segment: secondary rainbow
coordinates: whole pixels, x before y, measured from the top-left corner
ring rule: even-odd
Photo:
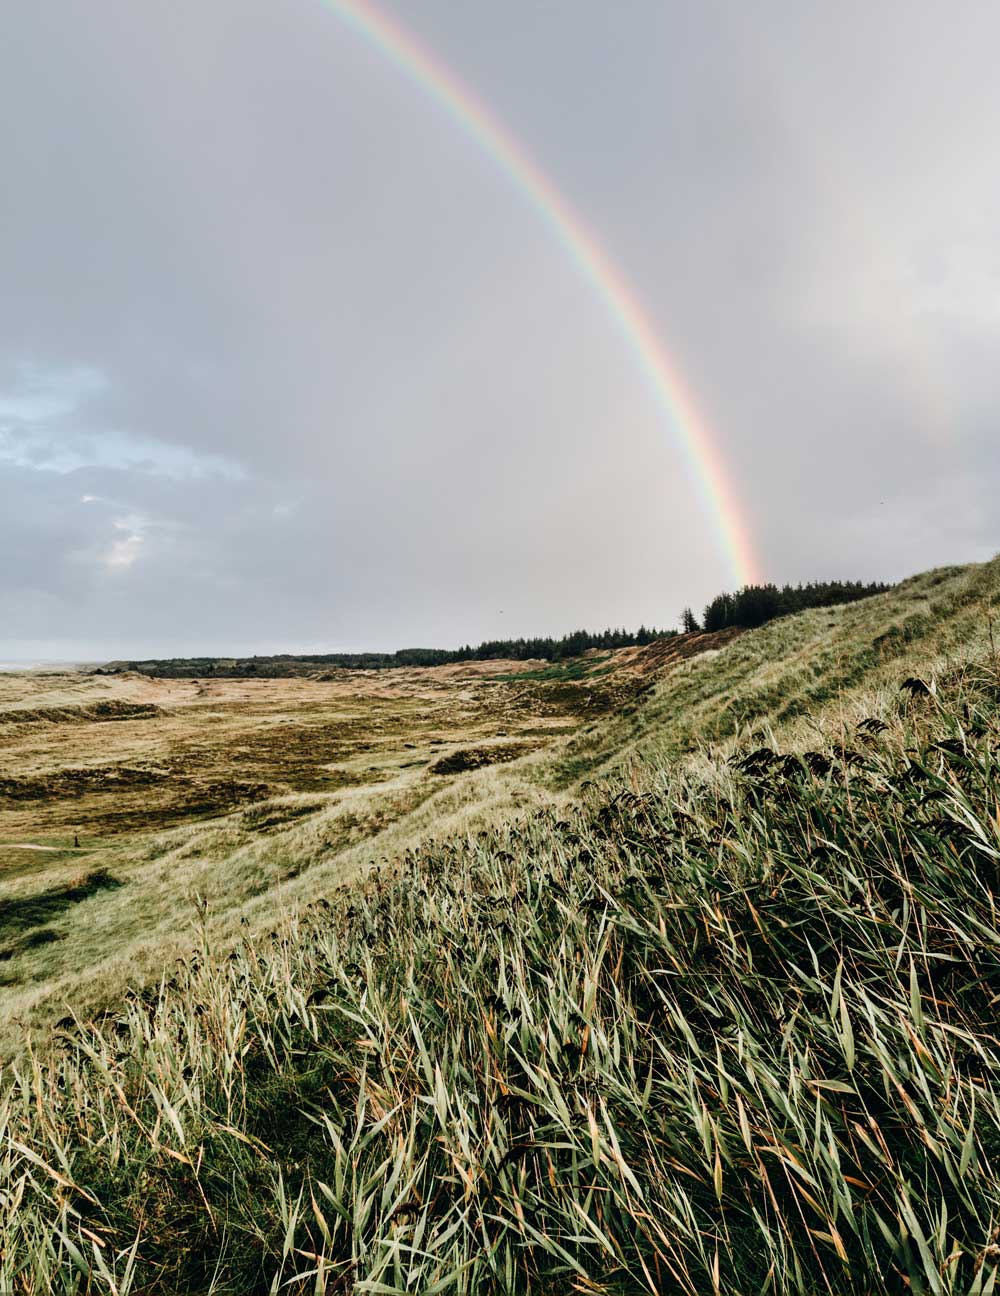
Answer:
[[[759,580],[758,565],[746,525],[718,453],[688,391],[660,341],[645,310],[632,288],[561,192],[499,120],[441,60],[402,25],[367,0],[321,0],[450,113],[456,123],[497,163],[536,210],[601,300],[635,356],[660,409],[682,443],[736,583],[742,585]]]

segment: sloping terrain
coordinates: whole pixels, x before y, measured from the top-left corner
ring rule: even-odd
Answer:
[[[189,950],[195,902],[207,904],[214,941],[228,947],[251,927],[272,926],[275,914],[391,858],[432,830],[456,832],[565,797],[545,783],[539,760],[579,726],[635,702],[649,683],[634,654],[592,653],[555,668],[544,662],[473,662],[375,672],[338,670],[322,678],[181,680],[63,671],[0,676],[0,1010],[0,1059],[17,1054],[27,1036],[71,1010],[87,1014]],[[42,913],[52,895],[74,897],[30,931],[13,930],[4,913]],[[714,640],[692,635],[680,653],[704,651]],[[87,879],[109,875],[119,886],[93,888]]]
[[[383,867],[355,882],[315,867],[289,880],[273,931],[222,947],[205,903],[195,904],[194,953],[92,1023],[62,1022],[57,1056],[7,1070],[0,1106],[6,1196],[0,1204],[0,1290],[402,1292],[991,1292],[1000,1265],[1000,1040],[1000,934],[994,901],[1000,880],[1000,664],[992,631],[1000,564],[930,572],[866,603],[789,618],[649,676],[620,706],[522,760],[459,774],[389,842]],[[295,803],[243,812],[279,816]],[[282,858],[294,858],[295,829],[282,844]]]
[[[993,620],[1000,610],[1000,568],[996,560],[982,565],[942,568],[905,580],[889,592],[853,604],[805,612],[741,634],[720,652],[709,651],[665,674],[639,706],[627,706],[605,723],[586,726],[570,739],[555,760],[555,779],[566,786],[636,760],[662,765],[700,753],[722,752],[735,741],[778,733],[799,745],[836,733],[853,712],[875,703],[882,688],[894,689],[900,678],[924,670],[947,676],[1000,645],[1000,625],[994,637]]]

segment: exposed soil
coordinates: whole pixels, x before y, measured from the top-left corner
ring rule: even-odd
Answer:
[[[698,632],[655,641],[644,647],[621,649],[616,655],[616,672],[631,671],[644,676],[657,675],[684,661],[708,651],[715,651],[721,649],[744,632],[742,628],[735,627],[713,632]]]

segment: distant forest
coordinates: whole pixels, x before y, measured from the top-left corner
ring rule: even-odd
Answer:
[[[888,591],[892,587],[884,583],[841,582],[835,581],[781,586],[771,584],[749,585],[733,594],[724,593],[717,596],[706,606],[700,626],[689,608],[681,615],[685,631],[701,630],[711,632],[732,627],[753,628],[777,618],[813,608],[849,603]]]
[[[543,637],[486,641],[476,646],[469,645],[456,649],[407,648],[390,653],[372,652],[296,655],[284,654],[246,658],[206,657],[113,662],[102,669],[106,672],[129,670],[151,675],[185,677],[206,675],[241,677],[249,674],[270,677],[297,674],[302,671],[330,667],[355,670],[380,670],[404,667],[423,667],[493,659],[559,661],[579,656],[589,649],[608,649],[647,644],[657,639],[677,636],[678,630],[660,630],[643,626],[634,632],[610,628],[600,632],[576,631],[559,638]]]
[[[589,649],[607,650],[647,644],[683,633],[710,632],[734,627],[753,628],[778,617],[811,608],[851,602],[887,591],[891,586],[882,583],[840,582],[814,582],[799,586],[749,585],[733,594],[722,593],[707,605],[701,623],[688,607],[681,615],[682,631],[640,627],[636,632],[610,628],[600,632],[577,630],[560,638],[544,637],[493,640],[456,649],[407,648],[390,653],[374,652],[296,655],[284,654],[238,658],[208,657],[117,661],[99,669],[98,674],[129,670],[162,677],[283,677],[324,668],[380,670],[404,667],[424,667],[483,660],[543,660],[554,662],[577,657]]]

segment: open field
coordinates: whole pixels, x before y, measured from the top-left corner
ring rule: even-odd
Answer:
[[[377,748],[345,750],[322,764],[387,778],[324,790],[280,779],[280,769],[304,771],[303,744],[288,740],[291,757],[254,767],[267,799],[185,812],[145,835],[131,822],[95,847],[85,874],[76,858],[12,850],[5,912],[26,915],[21,940],[53,905],[55,936],[8,959],[34,979],[7,986],[8,1024],[35,1023],[36,1058],[5,1067],[0,1090],[0,1156],[9,1189],[0,1202],[0,1291],[49,1292],[542,1293],[915,1293],[986,1296],[1000,1280],[1000,1042],[995,1025],[1000,992],[1000,653],[993,623],[1000,600],[1000,560],[927,573],[855,606],[817,610],[722,640],[628,650],[576,672],[399,677],[400,707],[422,691],[406,721],[387,699]],[[169,729],[193,751],[219,743],[197,777],[221,782],[227,752],[249,745],[241,708],[293,727],[287,693],[199,697],[197,685],[145,720],[55,721],[48,756],[8,777],[49,778],[83,763],[69,733],[86,728],[95,764],[151,722],[147,759],[167,759]],[[434,774],[441,759],[518,742],[533,750],[490,766]],[[42,711],[90,683],[67,678],[15,702]],[[19,829],[21,843],[64,845],[72,814],[51,805],[51,842]],[[47,1031],[57,1001],[77,998],[81,1018]],[[65,971],[68,950],[90,959],[82,988]],[[348,679],[328,715],[354,706]]]
[[[633,703],[659,670],[663,650],[623,650],[576,659],[567,672],[539,662],[490,662],[374,672],[325,671],[312,678],[188,680],[76,671],[41,671],[0,675],[0,1054],[19,1049],[27,1030],[74,1011],[95,1011],[127,983],[156,974],[191,945],[190,919],[206,903],[217,939],[231,942],[251,925],[271,924],[285,905],[348,879],[433,829],[456,829],[560,797],[539,776],[538,758],[582,725]],[[675,642],[674,658],[727,640],[724,634]]]
[[[484,761],[504,760],[533,751],[576,725],[581,698],[518,690],[515,682],[491,683],[488,668],[348,674],[327,680],[165,681],[129,676],[36,673],[0,676],[0,887],[0,975],[7,988],[3,1015],[18,1027],[38,1018],[19,1014],[41,994],[51,1011],[61,985],[73,990],[97,966],[112,962],[127,977],[131,958],[173,936],[186,943],[194,895],[205,896],[217,918],[254,896],[279,890],[288,877],[322,861],[328,872],[347,846],[376,843],[390,826],[442,791],[447,778],[431,772],[438,760],[474,749]]]
[[[458,742],[492,741],[509,733],[512,744],[536,745],[576,721],[569,708],[538,697],[536,706],[510,686],[483,684],[486,670],[441,668],[428,672],[346,673],[336,680],[166,681],[137,676],[49,675],[8,676],[0,680],[0,731],[5,739],[0,793],[4,798],[4,833],[70,840],[79,830],[92,850],[128,831],[145,831],[227,811],[277,795],[336,792],[343,788],[400,780]]]

